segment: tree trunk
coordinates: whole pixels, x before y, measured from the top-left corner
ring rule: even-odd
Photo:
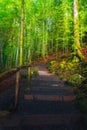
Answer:
[[[24,0],[22,0],[21,11],[21,23],[20,27],[21,25],[20,30],[20,65],[21,67],[23,60],[22,62],[23,54],[23,41],[24,37],[23,39],[24,35]]]
[[[19,70],[16,74],[16,83],[15,96],[15,108],[16,108],[18,104],[19,94],[19,80],[20,76],[20,72]]]
[[[18,38],[17,43],[16,56],[16,62],[15,66],[17,67],[19,64],[19,48],[20,38],[19,40],[20,34],[20,28],[18,31]]]
[[[78,0],[74,0],[74,48],[73,48],[76,53],[77,57],[81,60],[84,58],[80,50],[81,46],[80,47],[79,34],[79,21],[78,8]]]
[[[22,52],[23,48],[23,44],[24,30],[24,0],[22,0],[21,9],[21,20],[20,33],[20,60],[19,65],[22,66],[22,57],[23,53],[22,55],[23,50]],[[15,97],[15,108],[16,108],[18,104],[19,94],[19,85],[20,75],[20,71],[18,71],[16,75],[16,84]]]

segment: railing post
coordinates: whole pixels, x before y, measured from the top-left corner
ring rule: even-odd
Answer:
[[[30,80],[30,76],[31,70],[30,66],[28,66],[28,80]]]
[[[18,70],[16,74],[16,81],[15,94],[15,109],[17,107],[19,98],[19,84],[20,74],[20,70]]]

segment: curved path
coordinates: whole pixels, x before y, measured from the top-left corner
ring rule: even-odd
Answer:
[[[40,74],[32,78],[30,84],[26,79],[22,79],[20,85],[20,89],[19,104],[17,110],[6,117],[2,118],[0,121],[1,126],[0,124],[1,129],[0,130],[86,130],[80,126],[80,114],[76,108],[75,105],[75,96],[73,92],[73,89],[65,84],[65,83],[56,76],[53,75],[49,73],[45,67],[46,66],[36,66],[31,69],[38,68]],[[25,70],[24,73],[25,75]]]

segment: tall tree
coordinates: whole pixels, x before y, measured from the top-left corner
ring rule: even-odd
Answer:
[[[79,19],[78,6],[78,0],[74,0],[74,51],[76,51],[77,56],[82,60],[84,58],[80,50],[81,46],[80,46],[79,33]]]
[[[21,67],[23,60],[22,62],[23,58],[22,60],[23,56],[23,47],[24,33],[24,4],[25,4],[24,0],[22,0],[21,7],[21,19],[20,32],[20,65]]]

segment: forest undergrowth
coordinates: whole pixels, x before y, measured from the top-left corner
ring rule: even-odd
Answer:
[[[83,115],[83,119],[85,122],[86,124],[87,118],[87,61],[85,57],[85,61],[79,61],[79,59],[75,57],[74,58],[73,60],[71,57],[71,55],[67,54],[63,54],[59,57],[55,58],[49,62],[48,67],[49,72],[50,72],[56,75],[61,78],[64,82],[72,87],[73,87],[74,91],[76,95],[76,105],[84,116]]]

